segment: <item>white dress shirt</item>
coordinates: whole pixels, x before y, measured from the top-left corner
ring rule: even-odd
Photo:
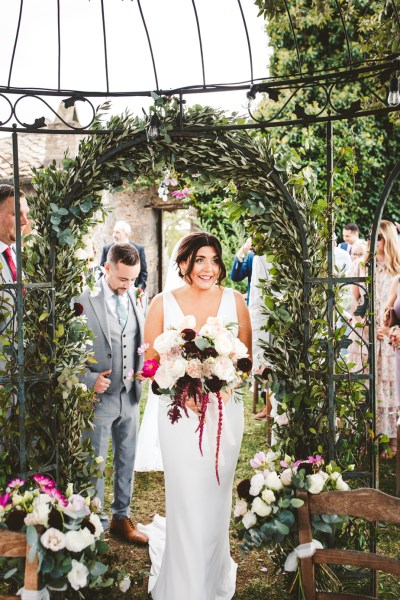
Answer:
[[[117,310],[117,301],[116,294],[109,286],[104,278],[102,278],[102,282],[105,296],[106,303],[109,309],[115,318],[119,321],[119,316]],[[125,307],[128,315],[129,309],[129,297],[126,291],[120,298]]]

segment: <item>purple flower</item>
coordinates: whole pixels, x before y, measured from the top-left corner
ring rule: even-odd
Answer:
[[[7,485],[8,489],[17,489],[21,487],[25,484],[25,481],[19,478],[15,478]]]
[[[4,509],[6,507],[10,500],[11,496],[9,492],[6,492],[2,497],[0,494],[0,507],[1,505]]]
[[[186,198],[191,196],[191,192],[189,188],[184,188],[181,190],[179,190],[172,192],[172,194],[175,198],[180,199]]]
[[[42,488],[46,487],[46,492],[44,493],[49,493],[49,490],[55,488],[55,484],[54,480],[49,477],[46,476],[41,474],[34,474],[33,479],[40,488]]]
[[[266,460],[266,456],[264,452],[260,452],[255,454],[254,458],[250,460],[250,464],[252,467],[256,469],[260,467],[264,464]]]

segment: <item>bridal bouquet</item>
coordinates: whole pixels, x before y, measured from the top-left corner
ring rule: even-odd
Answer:
[[[199,446],[201,454],[204,428],[208,408],[212,402],[217,402],[218,416],[215,461],[216,475],[219,482],[218,461],[224,406],[221,391],[231,392],[241,386],[248,376],[252,367],[246,346],[234,335],[233,330],[237,325],[233,323],[224,326],[220,318],[209,317],[205,325],[197,333],[195,317],[187,315],[177,328],[172,328],[158,336],[154,343],[154,349],[159,355],[158,359],[145,361],[142,373],[143,377],[153,377],[152,389],[155,394],[169,396],[171,401],[168,413],[171,423],[177,422],[182,416],[182,412],[189,416],[186,402],[190,399],[194,399],[199,415]]]
[[[103,528],[97,513],[100,509],[100,501],[96,498],[84,497],[79,494],[74,494],[70,483],[64,496],[52,479],[44,475],[33,475],[31,482],[16,478],[9,483],[4,493],[0,495],[0,528],[6,528],[13,531],[26,531],[27,540],[31,547],[30,556],[38,552],[39,568],[44,584],[52,589],[65,589],[69,586],[76,590],[86,587],[100,587],[112,585],[112,579],[103,580],[103,576],[109,568],[97,558],[108,551],[108,546],[101,538]],[[18,570],[17,566],[11,565],[4,578],[12,577]]]

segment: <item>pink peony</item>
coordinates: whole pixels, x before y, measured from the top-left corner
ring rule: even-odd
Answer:
[[[143,377],[148,378],[150,378],[154,376],[160,366],[157,360],[153,359],[149,359],[144,362],[142,372]]]
[[[186,372],[190,377],[195,378],[200,378],[202,375],[202,368],[201,361],[197,359],[193,359],[188,362],[188,364],[186,370]]]

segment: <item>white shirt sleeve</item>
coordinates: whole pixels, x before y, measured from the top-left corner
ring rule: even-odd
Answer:
[[[254,369],[258,369],[265,361],[263,354],[263,350],[260,346],[260,341],[270,341],[270,334],[261,329],[265,324],[266,318],[262,311],[264,304],[260,287],[260,280],[264,280],[269,279],[269,275],[268,270],[269,266],[266,260],[265,256],[254,256],[252,268],[252,276],[250,288],[249,305],[249,309],[251,321],[253,345],[252,344],[253,360]]]

